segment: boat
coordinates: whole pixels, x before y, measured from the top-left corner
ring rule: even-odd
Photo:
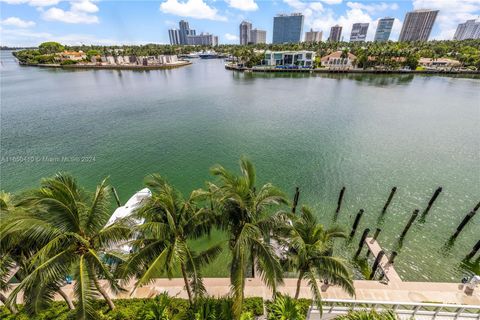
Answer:
[[[108,221],[105,227],[106,228],[108,227],[118,220],[125,218],[131,215],[138,209],[147,201],[151,198],[152,194],[149,188],[144,188],[136,193],[126,202],[124,206],[121,206],[116,209]],[[120,244],[115,246],[114,248],[124,253],[128,253],[132,250],[132,246],[128,244]],[[142,219],[139,219],[131,221],[136,225],[140,225],[145,221]]]
[[[205,51],[207,52],[203,52],[198,55],[201,59],[214,59],[219,58],[219,56],[216,52],[212,51]]]

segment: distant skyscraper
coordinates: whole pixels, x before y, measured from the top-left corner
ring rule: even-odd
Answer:
[[[350,42],[364,42],[366,38],[369,25],[369,23],[353,23],[350,38]]]
[[[391,33],[394,21],[394,18],[387,17],[385,18],[379,19],[374,39],[374,41],[380,42],[384,42],[388,41]]]
[[[290,15],[278,15],[274,17],[273,30],[273,36],[272,43],[297,43],[301,41],[303,29],[304,16],[299,13],[295,13]]]
[[[307,42],[321,42],[322,38],[322,31],[313,31],[313,29],[310,29],[310,31],[305,32],[305,37],[304,41]]]
[[[429,37],[435,21],[437,15],[439,11],[437,10],[421,9],[423,10],[418,10],[407,12],[400,34],[399,41],[427,41]]]
[[[218,44],[218,37],[208,33],[202,33],[199,35],[188,35],[187,38],[187,44],[190,45],[202,45],[217,46]]]
[[[474,19],[472,20],[468,20],[464,23],[459,24],[456,30],[455,34],[453,38],[455,40],[476,39],[480,39],[480,22],[478,22]]]
[[[342,30],[342,26],[336,25],[331,27],[330,34],[328,40],[331,41],[336,42],[340,41]]]
[[[266,43],[266,30],[252,29],[250,33],[250,42],[253,44]]]
[[[242,45],[246,45],[250,43],[251,41],[250,37],[251,37],[252,24],[250,22],[246,21],[242,21],[239,27],[239,34],[240,44]]]
[[[184,20],[181,20],[179,23],[179,34],[180,44],[184,45],[187,44],[187,36],[192,36],[196,34],[196,32],[194,29],[190,29],[189,26],[188,22]]]
[[[170,29],[168,30],[169,34],[170,44],[173,45],[179,45],[180,43],[180,39],[179,30],[175,29]]]

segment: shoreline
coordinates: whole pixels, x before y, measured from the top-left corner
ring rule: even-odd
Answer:
[[[155,70],[172,69],[190,65],[193,63],[189,61],[181,61],[181,63],[172,64],[166,65],[150,65],[145,66],[141,65],[77,65],[75,64],[71,65],[49,64],[28,64],[20,63],[20,66],[26,66],[46,68],[51,68],[74,69],[86,69],[109,70]]]
[[[238,67],[227,64],[225,64],[225,69],[233,71],[246,72],[273,73],[321,73],[325,74],[329,73],[344,74],[455,74],[476,75],[480,75],[480,71],[466,70],[397,70],[374,70],[352,69],[329,69],[325,68],[309,69],[287,69],[265,68],[254,68]]]

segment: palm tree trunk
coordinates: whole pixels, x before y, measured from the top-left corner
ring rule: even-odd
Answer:
[[[190,305],[193,305],[193,299],[191,290],[186,271],[185,265],[182,262],[181,266],[182,274],[184,279],[185,285],[187,292]]]
[[[251,258],[251,266],[252,278],[255,278],[255,257],[252,251]]]
[[[301,283],[304,273],[303,271],[300,271],[299,277],[297,281],[296,293],[295,294],[295,299],[298,299],[300,291]]]
[[[115,308],[115,306],[112,300],[107,293],[104,288],[102,288],[95,274],[92,275],[95,286],[97,289],[99,291],[106,301],[108,305],[110,310],[116,309]]]
[[[8,309],[14,315],[18,313],[18,311],[15,306],[14,304],[7,305],[6,303],[7,297],[2,293],[0,293],[0,300]]]
[[[58,292],[66,302],[70,310],[76,309],[72,301],[68,295],[61,289],[59,289]]]

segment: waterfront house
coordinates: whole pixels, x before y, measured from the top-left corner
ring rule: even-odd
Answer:
[[[322,66],[324,66],[330,69],[348,69],[352,68],[355,60],[356,60],[356,56],[350,53],[345,54],[341,51],[337,51],[332,53],[321,58],[321,62]]]
[[[68,51],[66,50],[62,52],[57,54],[57,56],[58,60],[63,61],[67,60],[80,61],[86,59],[86,54],[82,51]]]
[[[265,51],[264,59],[262,62],[263,65],[270,66],[280,66],[291,67],[295,66],[302,67],[313,67],[314,62],[315,58],[315,51]]]
[[[461,64],[458,60],[447,58],[439,58],[435,59],[431,58],[420,58],[419,61],[419,65],[424,67],[431,68],[439,69],[448,68],[457,68],[461,66]]]

